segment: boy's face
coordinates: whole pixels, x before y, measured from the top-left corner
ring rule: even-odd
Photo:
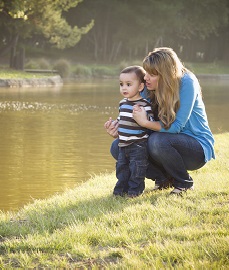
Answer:
[[[140,93],[143,89],[144,87],[144,83],[140,83],[135,73],[133,72],[129,73],[121,73],[120,76],[120,93],[126,98],[128,98],[128,100],[136,100],[141,98]]]

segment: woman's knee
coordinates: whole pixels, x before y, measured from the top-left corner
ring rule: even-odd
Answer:
[[[117,160],[118,159],[119,151],[119,145],[118,147],[119,140],[117,139],[115,139],[112,143],[111,145],[110,152],[113,157],[113,158]]]
[[[153,156],[157,156],[160,155],[161,151],[161,147],[163,142],[161,134],[159,132],[155,132],[151,134],[148,139],[148,150],[149,154],[153,157]]]

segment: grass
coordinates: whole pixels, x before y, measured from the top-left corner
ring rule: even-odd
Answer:
[[[17,268],[26,269],[58,268],[67,269],[207,269],[229,269],[229,182],[229,133],[215,135],[217,159],[208,163],[204,168],[192,173],[195,183],[196,189],[187,193],[183,197],[169,196],[169,190],[154,193],[150,191],[154,183],[146,178],[146,191],[142,196],[133,199],[123,198],[114,198],[111,194],[116,181],[114,173],[95,176],[80,186],[44,200],[36,200],[16,212],[0,213],[0,268],[7,269]]]
[[[211,63],[185,63],[186,67],[191,69],[194,73],[199,74],[229,74],[229,67],[228,63],[218,62],[215,62]]]
[[[30,73],[22,71],[12,69],[3,67],[0,67],[0,79],[26,79],[37,78],[41,78],[49,76],[53,76],[53,74],[51,72],[50,74],[46,73]]]

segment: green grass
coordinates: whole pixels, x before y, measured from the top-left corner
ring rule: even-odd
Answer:
[[[193,71],[194,73],[199,74],[229,74],[229,67],[228,63],[219,62],[216,62],[212,63],[185,63],[185,66]]]
[[[202,169],[191,173],[195,182],[195,190],[187,192],[183,197],[169,196],[169,190],[154,192],[149,192],[154,183],[146,178],[146,191],[142,196],[133,199],[123,198],[114,198],[111,194],[116,181],[114,173],[95,176],[80,186],[44,200],[37,200],[16,212],[0,213],[0,268],[6,269],[10,268],[33,269],[52,268],[73,269],[216,269],[229,269],[229,148],[229,133],[215,135],[216,142],[215,146],[217,159],[210,162]]]
[[[43,73],[45,74],[40,73],[38,74],[25,72],[23,71],[16,70],[3,67],[0,67],[0,79],[24,79],[37,78],[41,78],[49,76],[53,76],[53,74]]]

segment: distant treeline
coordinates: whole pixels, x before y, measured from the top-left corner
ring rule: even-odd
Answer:
[[[53,52],[69,56],[73,59],[89,62],[115,63],[122,60],[141,59],[156,46],[170,46],[177,52],[183,61],[198,62],[229,61],[229,0],[216,1],[212,0],[159,0],[146,0],[142,1],[136,0],[71,0],[58,0],[54,1],[36,0],[27,1],[19,0],[12,0],[11,2],[1,1],[0,6],[0,56],[8,46],[17,37],[17,47],[24,46],[26,50],[26,54],[38,51],[42,54]],[[17,22],[11,14],[24,14]]]
[[[173,1],[169,0],[146,0],[142,1],[136,0],[85,0],[78,6],[70,10],[66,15],[69,23],[83,25],[94,18],[94,27],[82,39],[73,50],[93,59],[113,62],[122,59],[141,58],[156,46],[169,46],[175,49],[179,54],[183,61],[189,61],[193,62],[198,61],[208,62],[225,60],[229,61],[229,0],[223,0],[218,1],[210,0],[177,0]]]

